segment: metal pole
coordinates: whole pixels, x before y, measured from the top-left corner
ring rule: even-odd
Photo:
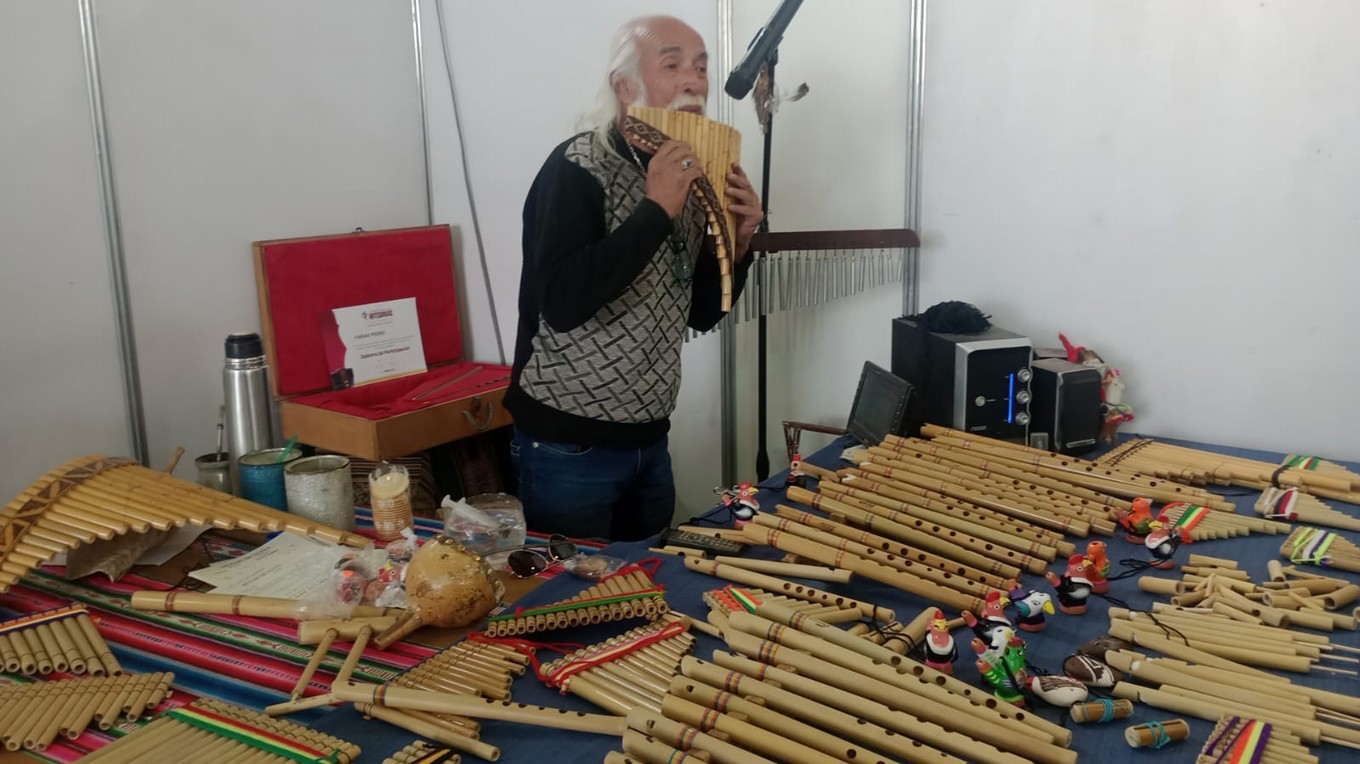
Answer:
[[[737,438],[738,426],[736,410],[737,387],[736,382],[736,320],[730,315],[719,324],[720,352],[720,363],[721,485],[730,486],[737,484]],[[732,66],[732,0],[717,0],[717,31],[716,72],[728,72]],[[715,116],[718,121],[730,124],[732,120],[733,101],[721,88],[715,106]]]
[[[424,162],[426,202],[427,213],[426,217],[427,225],[433,225],[433,193],[429,130],[427,114],[427,99],[426,84],[423,60],[423,39],[420,7],[422,0],[411,0],[411,10],[417,82],[419,97],[419,113],[422,132],[422,143]]]
[[[909,35],[909,85],[908,96],[906,190],[904,227],[920,232],[921,194],[922,119],[925,82],[925,43],[927,8],[928,0],[912,0]],[[919,311],[920,283],[919,247],[903,252],[902,273],[902,293],[903,315],[916,315]]]

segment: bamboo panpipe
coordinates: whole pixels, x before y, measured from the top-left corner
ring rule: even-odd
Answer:
[[[1197,619],[1156,616],[1156,620],[1144,613],[1132,612],[1122,608],[1110,608],[1109,614],[1112,622],[1116,620],[1133,623],[1136,628],[1154,633],[1166,633],[1162,624],[1174,630],[1175,637],[1184,636],[1205,650],[1211,650],[1210,645],[1220,645],[1271,654],[1306,657],[1310,662],[1318,661],[1321,651],[1317,646],[1297,644],[1287,639],[1275,640],[1266,635],[1224,628]]]
[[[1190,731],[1188,723],[1180,719],[1176,719],[1163,722],[1154,722],[1131,726],[1125,729],[1124,736],[1127,743],[1134,748],[1140,748],[1149,747],[1160,748],[1168,742],[1176,742],[1188,738]]]
[[[1317,758],[1309,753],[1296,736],[1263,721],[1235,716],[1226,716],[1220,719],[1203,746],[1195,764],[1213,764],[1227,760],[1260,762],[1264,764],[1316,764]]]
[[[122,669],[95,627],[85,607],[78,604],[30,615],[0,623],[0,670],[27,675],[67,672],[95,676],[119,674]]]
[[[951,486],[966,492],[972,492],[993,501],[1001,500],[1020,505],[1034,511],[1048,511],[1081,518],[1091,522],[1102,522],[1108,519],[1110,510],[1104,506],[1070,500],[1067,496],[1016,480],[1000,482],[982,477],[975,469],[925,455],[915,451],[895,451],[880,447],[869,448],[868,462],[896,471],[905,471],[933,481],[939,481],[940,486]]]
[[[1048,563],[1042,559],[1008,549],[999,549],[985,540],[952,531],[916,518],[908,518],[903,521],[889,520],[879,513],[885,509],[873,505],[854,505],[791,485],[787,490],[788,499],[828,513],[842,515],[856,524],[892,537],[901,539],[924,550],[955,559],[960,559],[949,551],[956,548],[963,548],[989,559],[1025,569],[1032,573],[1039,573],[1046,569]]]
[[[1298,487],[1309,493],[1352,503],[1360,503],[1360,486],[1347,477],[1338,477],[1296,467],[1289,464],[1278,465],[1147,440],[1134,439],[1099,459],[1100,464],[1118,464],[1152,474],[1158,474],[1184,482],[1231,484],[1259,490],[1271,487]]]
[[[450,749],[441,749],[422,740],[415,740],[384,760],[382,764],[459,764],[461,758]]]
[[[1235,507],[1232,503],[1200,489],[1158,479],[1109,462],[1106,457],[1094,462],[1060,455],[933,425],[925,425],[920,432],[933,441],[1007,460],[1037,469],[1041,474],[1050,475],[1102,492],[1129,499],[1143,497],[1161,501],[1195,500],[1199,503],[1229,511]]]
[[[766,622],[772,640],[734,630],[725,635],[730,648],[737,653],[775,665],[788,665],[806,678],[897,708],[911,708],[920,717],[964,733],[974,739],[1045,762],[1075,762],[1076,753],[1053,744],[1056,740],[1070,741],[1071,732],[1013,707],[1003,714],[1001,704],[987,705],[988,696],[976,692],[977,702],[953,693],[945,686],[920,678],[905,668],[885,672],[883,666],[864,656],[805,634]]]
[[[667,745],[705,760],[710,760],[716,764],[775,764],[772,761],[698,729],[669,719],[662,715],[641,709],[635,709],[626,718],[628,729],[654,737]]]
[[[958,610],[980,610],[984,604],[982,597],[972,596],[940,585],[881,563],[851,555],[835,547],[826,546],[804,538],[751,523],[742,530],[749,543],[770,546],[830,565],[847,568],[860,575]]]
[[[133,593],[130,600],[132,607],[144,610],[190,613],[223,614],[252,617],[304,620],[308,618],[307,606],[304,601],[288,599],[180,591],[142,590]],[[360,605],[355,606],[351,615],[356,618],[371,618],[385,615],[392,609]]]
[[[136,720],[160,703],[169,691],[174,675],[169,673],[130,674],[35,683],[0,687],[0,741],[11,752],[23,748],[42,751],[60,735],[73,739],[80,736],[88,725],[96,722],[101,729],[108,729],[121,718]]]
[[[858,609],[866,618],[891,622],[897,618],[895,611],[870,603],[861,601],[805,585],[707,560],[687,559],[684,564],[687,569],[733,582],[762,589],[768,593],[786,595],[797,599],[843,609],[852,608]]]
[[[941,536],[934,536],[927,530],[918,530],[869,513],[859,516],[833,514],[831,518],[825,518],[777,503],[775,510],[776,515],[859,544],[901,557],[914,559],[940,569],[967,576],[972,580],[998,587],[1007,578],[1017,578],[1025,571],[1015,565],[965,548]],[[897,538],[861,530],[859,526],[884,530],[894,534]],[[898,539],[908,537],[919,544],[913,545]]]
[[[1355,572],[1360,572],[1360,548],[1340,535],[1307,526],[1294,529],[1280,548],[1281,556],[1295,563],[1305,563]]]
[[[1119,682],[1112,692],[1119,697],[1130,697],[1135,691],[1141,701],[1158,707],[1213,720],[1225,714],[1249,715],[1289,729],[1311,744],[1329,742],[1360,748],[1360,730],[1328,722],[1301,717],[1278,710],[1274,706],[1260,707],[1233,699],[1222,699],[1186,688],[1167,686],[1159,690],[1140,687],[1134,689],[1126,682]]]
[[[811,565],[760,559],[728,556],[716,556],[714,561],[719,563],[772,575],[798,578],[831,583],[847,584],[853,579],[853,572],[819,565]]]
[[[1113,667],[1148,683],[1159,685],[1164,689],[1181,688],[1194,691],[1204,695],[1257,706],[1267,707],[1305,719],[1316,719],[1316,711],[1307,697],[1287,692],[1291,687],[1258,683],[1255,689],[1213,681],[1199,676],[1178,672],[1173,664],[1151,662],[1141,655],[1128,651],[1110,651],[1107,655],[1107,662]]]
[[[1253,532],[1271,534],[1287,533],[1291,528],[1288,524],[1262,518],[1211,510],[1189,534],[1192,540],[1219,538],[1228,538],[1248,535]],[[1162,515],[1173,521],[1179,519],[1184,513],[1196,505],[1177,503],[1163,508]]]
[[[686,631],[684,622],[660,622],[637,628],[616,637],[581,649],[558,660],[540,664],[538,677],[547,685],[582,697],[617,715],[624,716],[633,708],[641,707],[660,712],[662,699],[672,678],[678,673],[680,660],[694,649],[695,638]]]
[[[1281,488],[1267,487],[1254,505],[1258,514],[1271,520],[1293,521],[1355,531],[1360,529],[1360,518],[1356,518],[1335,509],[1315,497],[1296,488]]]
[[[1075,551],[1074,545],[1051,538],[1034,526],[999,520],[963,510],[954,513],[935,511],[918,507],[909,502],[886,496],[869,481],[850,481],[843,483],[828,483],[819,485],[819,493],[871,512],[870,505],[881,507],[902,516],[915,518],[1000,544],[1021,553],[1042,557],[1050,562],[1059,555],[1058,544],[1063,544]]]
[[[600,580],[574,597],[539,607],[518,609],[488,618],[486,634],[492,637],[503,637],[636,618],[655,620],[665,614],[669,609],[664,598],[664,591],[653,582],[647,574],[635,566],[630,566]]]
[[[284,530],[356,547],[363,547],[369,542],[361,536],[330,528],[137,465],[133,460],[96,455],[74,459],[43,476],[0,511],[0,591],[4,591],[26,573],[59,551],[67,551],[79,544],[131,532],[143,532],[151,528],[163,530],[190,524],[264,531]]]
[[[1038,492],[1055,492],[1068,503],[1086,506],[1106,512],[1112,509],[1128,509],[1132,505],[1128,500],[1095,491],[1059,478],[1042,475],[1035,471],[1021,469],[1012,462],[985,458],[939,442],[890,436],[881,446],[898,453],[915,453],[967,467],[982,479],[998,483],[1022,484]]]
[[[868,762],[872,764],[889,764],[888,760],[882,758],[872,751],[858,746],[844,739],[811,725],[806,724],[777,711],[729,692],[706,685],[690,678],[676,676],[669,686],[669,695],[694,704],[702,709],[710,709],[723,713],[730,713],[745,719],[762,730],[831,756],[833,761]]]
[[[877,704],[851,693],[827,687],[789,673],[792,680],[775,684],[758,679],[740,670],[729,670],[688,656],[680,665],[685,679],[677,679],[672,688],[683,682],[687,692],[698,694],[719,693],[716,698],[728,698],[728,694],[745,699],[752,699],[770,709],[835,733],[916,764],[962,764],[963,759],[945,752],[939,743],[966,751],[969,760],[983,764],[1018,764],[1024,760],[912,715]],[[750,660],[720,651],[725,660],[743,666],[746,672],[764,672],[768,667]],[[878,724],[877,720],[886,720],[891,726]]]
[[[478,719],[492,719],[546,727],[608,735],[621,735],[627,724],[618,717],[593,714],[473,697],[384,685],[361,685],[348,682],[331,688],[336,697],[347,701],[401,709],[409,709],[440,714],[451,714]]]
[[[999,584],[988,584],[968,576],[972,574],[995,581],[996,577],[928,555],[912,550],[915,554],[901,556],[821,530],[811,524],[822,525],[827,521],[779,504],[779,517],[761,513],[754,519],[755,524],[802,537],[826,546],[832,546],[843,552],[884,565],[967,594],[984,597],[992,590],[1000,591]]]

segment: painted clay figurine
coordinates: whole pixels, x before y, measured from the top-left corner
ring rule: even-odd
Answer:
[[[986,642],[990,642],[992,633],[999,628],[1013,629],[1013,625],[1004,613],[1005,606],[1009,601],[998,591],[993,590],[987,594],[985,600],[980,619],[971,612],[965,610],[961,615],[966,625],[973,631],[976,636]]]
[[[1091,583],[1093,592],[1100,594],[1108,593],[1109,588],[1108,576],[1110,569],[1110,564],[1106,551],[1106,546],[1104,542],[1097,540],[1093,540],[1087,544],[1086,558],[1088,566],[1087,571],[1087,576]]]
[[[999,628],[993,633],[993,639],[989,644],[976,637],[972,642],[973,649],[978,655],[976,666],[979,672],[994,689],[994,695],[1001,701],[1024,707],[1024,698],[1021,691],[1026,685],[1028,678],[1026,663],[1026,647],[1024,641],[1015,636],[1013,629]]]
[[[1032,633],[1042,631],[1046,624],[1046,615],[1053,615],[1055,611],[1051,597],[1047,592],[1020,587],[1017,582],[1011,581],[1012,587],[1008,594],[1010,601],[1015,605],[1016,611],[1015,625],[1021,630]]]
[[[1151,514],[1151,500],[1142,497],[1133,499],[1131,509],[1122,511],[1116,518],[1118,523],[1125,531],[1125,538],[1132,543],[1142,543],[1151,529],[1151,524],[1154,520]]]
[[[1086,601],[1092,591],[1090,582],[1086,577],[1086,558],[1080,554],[1074,554],[1069,559],[1065,573],[1060,577],[1050,571],[1046,573],[1046,578],[1057,592],[1060,611],[1070,615],[1083,615],[1086,611]]]
[[[937,608],[933,612],[922,647],[923,664],[950,675],[953,673],[953,665],[958,656],[958,651],[953,637],[950,633],[947,620],[942,611]]]

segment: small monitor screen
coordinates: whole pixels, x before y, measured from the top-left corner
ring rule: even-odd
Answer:
[[[912,389],[909,383],[871,362],[865,362],[847,427],[851,434],[865,445],[879,445],[888,434],[903,434],[905,429],[907,405]]]

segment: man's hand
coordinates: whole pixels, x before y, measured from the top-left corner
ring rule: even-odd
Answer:
[[[728,185],[727,189],[728,207],[734,218],[736,230],[733,232],[736,262],[742,262],[748,254],[751,240],[764,216],[760,200],[747,176],[739,164],[734,163],[727,177]]]
[[[702,166],[689,143],[678,141],[667,141],[661,145],[649,163],[646,181],[646,196],[661,206],[671,218],[677,217],[684,209],[692,183],[702,175]]]

